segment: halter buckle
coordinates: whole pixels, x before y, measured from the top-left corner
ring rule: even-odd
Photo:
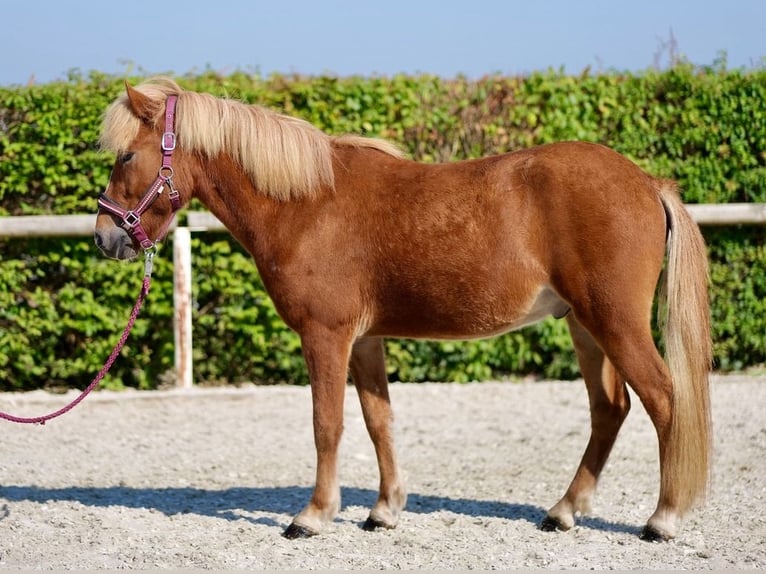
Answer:
[[[176,134],[173,132],[164,132],[162,138],[161,147],[163,151],[169,152],[175,150],[176,146]]]
[[[168,197],[170,201],[173,212],[175,212],[179,210],[181,206],[180,192],[171,185],[170,190],[168,194]]]
[[[123,217],[123,222],[125,226],[131,229],[137,226],[140,222],[140,216],[133,211],[128,211]]]

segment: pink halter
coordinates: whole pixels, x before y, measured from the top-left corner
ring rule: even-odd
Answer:
[[[136,206],[131,210],[127,210],[118,205],[115,201],[106,196],[105,192],[101,193],[98,199],[99,208],[121,219],[121,225],[140,245],[145,250],[152,248],[156,243],[162,239],[170,225],[172,217],[167,221],[158,238],[153,241],[149,238],[141,223],[141,216],[163,192],[167,184],[169,190],[168,195],[171,202],[173,215],[181,206],[180,194],[174,186],[172,179],[174,173],[171,164],[172,154],[176,146],[176,135],[174,131],[176,103],[178,99],[178,95],[171,95],[167,97],[165,117],[165,127],[161,142],[162,162],[158,175]]]

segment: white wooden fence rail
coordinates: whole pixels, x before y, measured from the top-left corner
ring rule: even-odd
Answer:
[[[214,231],[225,231],[223,224],[209,212],[185,212],[186,226],[173,226],[174,300],[174,330],[176,382],[179,387],[191,387],[193,383],[192,348],[192,316],[191,293],[192,275],[191,232]],[[96,218],[95,214],[81,215],[72,215],[0,217],[0,238],[29,237],[71,237],[92,235]],[[716,226],[739,225],[766,225],[766,203],[734,203],[730,204],[691,204],[686,205],[698,225]]]

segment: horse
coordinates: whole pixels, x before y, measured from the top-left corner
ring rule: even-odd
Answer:
[[[379,491],[363,529],[395,529],[408,498],[394,444],[384,349],[384,338],[466,339],[496,336],[554,315],[567,323],[589,400],[591,427],[587,445],[568,489],[540,522],[541,530],[570,530],[579,516],[589,512],[600,474],[630,408],[629,386],[641,401],[656,431],[659,450],[659,498],[639,536],[661,542],[676,537],[685,514],[702,503],[710,486],[711,428],[708,378],[712,362],[706,245],[699,229],[683,205],[675,182],[650,176],[629,159],[606,146],[583,142],[559,142],[477,159],[430,164],[407,159],[396,144],[358,135],[329,135],[305,121],[261,106],[182,89],[170,78],[153,78],[120,94],[105,110],[98,143],[116,157],[107,187],[100,197],[94,235],[96,244],[108,258],[131,259],[163,238],[175,210],[197,197],[251,254],[267,291],[283,321],[299,335],[310,380],[317,476],[310,500],[281,534],[289,538],[319,535],[340,511],[341,494],[337,471],[345,391],[349,375],[357,391],[379,470]],[[656,296],[664,344],[664,359],[651,334]]]

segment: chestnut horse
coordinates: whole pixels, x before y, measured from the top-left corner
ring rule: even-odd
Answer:
[[[315,535],[338,514],[341,501],[337,465],[345,389],[349,372],[359,396],[367,429],[375,448],[380,475],[379,494],[364,529],[395,528],[407,498],[392,439],[392,417],[384,358],[384,338],[464,339],[495,336],[554,315],[567,321],[588,393],[592,423],[590,439],[569,488],[543,519],[541,528],[568,530],[578,514],[588,512],[601,472],[630,406],[627,384],[641,400],[655,428],[659,445],[659,501],[641,536],[661,541],[676,536],[682,516],[704,497],[708,484],[711,436],[708,377],[711,360],[706,247],[700,232],[683,205],[673,183],[651,177],[629,160],[604,146],[578,142],[557,143],[475,160],[428,165],[405,159],[395,146],[378,139],[327,135],[308,123],[256,106],[183,90],[171,80],[159,78],[128,89],[106,111],[99,143],[117,156],[110,181],[100,201],[94,240],[107,257],[130,259],[162,237],[175,209],[198,197],[250,253],[282,319],[299,334],[310,377],[317,466],[313,495],[283,534],[288,537]],[[658,283],[666,360],[658,353],[651,331],[652,305]],[[135,236],[138,219],[144,236]]]

